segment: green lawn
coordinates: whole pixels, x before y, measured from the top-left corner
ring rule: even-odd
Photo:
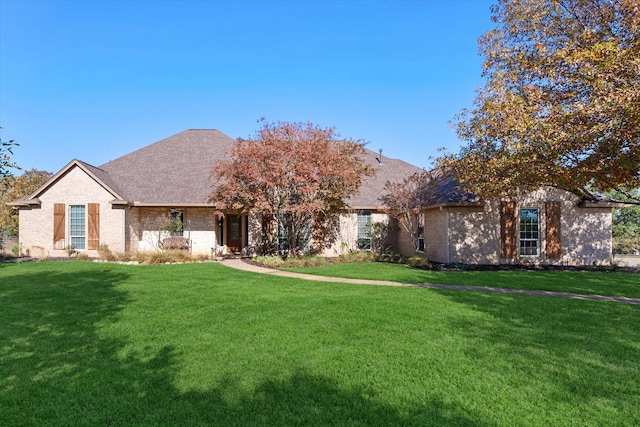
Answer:
[[[241,272],[216,264],[131,266],[76,262],[0,264],[0,426],[239,425],[567,426],[639,426],[640,422],[640,305],[529,296],[313,282]],[[541,280],[550,286],[554,276],[527,273],[508,275],[509,287],[526,287]],[[559,290],[602,279],[590,272],[556,276]],[[624,275],[607,274],[614,292],[633,288]],[[384,279],[384,264],[364,269]],[[482,272],[469,276],[473,281],[496,280]],[[440,284],[450,273],[440,273]]]
[[[640,298],[640,274],[616,272],[523,271],[470,271],[450,272],[423,270],[411,268],[399,264],[383,263],[354,263],[302,268],[289,268],[284,270],[337,277],[395,281],[406,283],[454,284],[551,291],[568,292],[582,294],[617,296]]]

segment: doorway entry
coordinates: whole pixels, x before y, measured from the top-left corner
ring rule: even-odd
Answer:
[[[242,238],[243,234],[243,225],[242,216],[238,215],[227,215],[227,238],[226,240],[229,251],[234,252],[240,252],[242,248],[243,244]]]

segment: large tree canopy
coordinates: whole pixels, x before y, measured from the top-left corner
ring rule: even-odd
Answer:
[[[348,197],[357,191],[363,178],[373,173],[373,168],[363,161],[364,146],[362,142],[338,138],[334,128],[321,128],[310,123],[265,123],[256,133],[255,138],[247,140],[239,139],[231,153],[231,159],[216,166],[211,177],[220,183],[215,185],[209,199],[219,211],[254,211],[262,214],[265,219],[263,226],[277,225],[282,237],[286,239],[291,252],[296,254],[306,237],[312,231],[315,243],[327,243],[333,238],[331,225],[335,225],[335,213],[345,208]],[[273,242],[263,242],[265,251],[274,250]],[[267,238],[276,234],[271,230],[265,229],[263,235]]]
[[[468,142],[458,155],[444,156],[443,162],[455,168],[461,181],[471,190],[485,196],[505,195],[519,187],[552,185],[589,198],[591,189],[602,190],[640,187],[640,3],[636,0],[498,0],[498,4],[492,7],[492,18],[497,26],[479,39],[480,52],[484,57],[483,72],[487,84],[478,91],[473,109],[464,111],[453,120],[458,136]]]

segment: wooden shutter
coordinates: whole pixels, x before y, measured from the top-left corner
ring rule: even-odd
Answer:
[[[504,201],[500,203],[500,258],[515,259],[517,256],[517,237],[518,231],[516,209],[516,203],[512,201]]]
[[[546,256],[550,259],[561,259],[561,206],[559,201],[550,201],[545,204],[546,217],[545,226],[546,231],[545,235],[546,241]]]
[[[88,203],[88,225],[87,248],[90,249],[98,249],[99,245],[99,231],[100,227],[99,214],[99,204],[95,203]]]
[[[64,249],[65,245],[65,214],[66,208],[65,204],[55,203],[54,206],[53,241],[54,249]]]

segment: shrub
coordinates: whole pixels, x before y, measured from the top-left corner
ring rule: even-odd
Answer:
[[[271,268],[279,268],[285,266],[285,261],[280,256],[266,255],[262,255],[254,258],[254,262],[263,266]]]
[[[5,253],[0,253],[0,262],[9,261],[7,260],[12,260],[14,259],[14,255],[13,254]]]
[[[162,250],[164,251],[150,252],[136,252],[134,255],[130,256],[140,263],[156,265],[157,264],[187,262],[193,262],[208,259],[208,255],[192,255],[190,252],[182,250]]]
[[[101,259],[108,261],[114,261],[118,259],[118,258],[109,248],[107,244],[101,244],[98,249],[99,255]]]
[[[375,261],[379,262],[396,263],[403,263],[404,261],[404,257],[394,252],[389,248],[387,248],[384,252],[375,256]]]
[[[164,251],[158,251],[156,252],[152,252],[144,253],[142,256],[143,259],[138,261],[141,263],[154,265],[167,263],[172,261],[171,257],[169,253]]]
[[[74,245],[69,245],[65,247],[64,250],[68,255],[70,257],[74,255],[78,254],[78,252],[75,247]]]
[[[175,250],[165,251],[168,255],[171,260],[170,262],[190,262],[194,260],[195,259],[191,254],[191,253],[185,250],[173,249]]]
[[[634,249],[636,250],[640,250],[640,237],[619,237],[613,239],[613,254],[629,254],[634,253]]]
[[[132,261],[132,260],[136,259],[136,254],[131,254],[133,253],[126,251],[128,252],[119,252],[115,254],[116,258],[117,261],[126,262]]]
[[[16,257],[19,257],[20,255],[20,248],[19,244],[15,244],[12,248],[11,250],[12,254]]]
[[[202,253],[198,254],[192,254],[191,257],[193,261],[205,261],[210,260],[210,255]]]
[[[339,262],[343,262],[347,263],[352,262],[371,262],[375,261],[376,256],[372,252],[366,251],[357,251],[355,252],[350,252],[342,254],[338,257]]]
[[[315,267],[330,264],[335,262],[335,258],[331,258],[315,255],[314,256],[298,257],[288,257],[285,259],[279,256],[258,256],[252,259],[254,262],[265,267],[272,268],[287,268],[291,267],[295,268],[300,267]]]
[[[79,253],[76,260],[85,261],[89,260],[89,257],[87,253]]]
[[[420,256],[411,256],[406,260],[406,264],[411,267],[416,268],[427,268],[431,266],[431,264],[424,258]]]

